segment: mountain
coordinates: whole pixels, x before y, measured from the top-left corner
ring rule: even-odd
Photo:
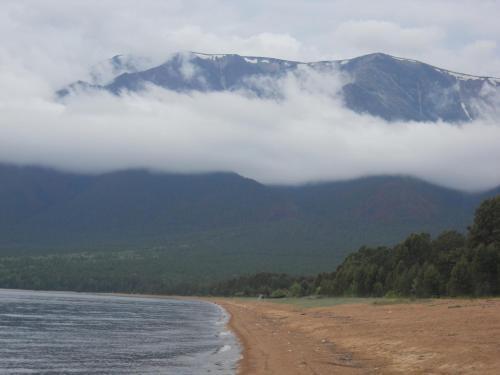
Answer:
[[[180,92],[199,91],[203,92],[232,91],[245,91],[267,99],[279,99],[282,94],[276,82],[287,75],[301,74],[307,70],[325,75],[338,72],[343,76],[345,81],[340,92],[346,107],[358,113],[364,113],[379,117],[389,121],[441,121],[457,123],[470,121],[492,111],[498,113],[496,106],[500,92],[500,79],[489,77],[481,77],[458,73],[413,60],[400,58],[380,53],[376,53],[346,60],[313,62],[307,63],[263,57],[242,56],[234,54],[206,54],[189,52],[176,54],[160,65],[143,69],[130,63],[125,64],[126,59],[114,57],[111,66],[128,67],[122,74],[118,68],[114,77],[104,84],[98,84],[79,81],[57,92],[62,97],[81,90],[98,89],[107,90],[115,94],[119,94],[124,91],[141,91],[149,84]],[[332,87],[332,95],[337,90]]]
[[[193,267],[229,274],[254,271],[275,271],[297,273],[313,273],[330,270],[342,260],[345,255],[364,244],[375,245],[396,243],[411,232],[427,231],[435,234],[444,229],[464,230],[471,221],[474,209],[483,198],[500,192],[500,190],[479,194],[470,194],[448,189],[409,177],[388,176],[364,178],[348,181],[299,186],[267,186],[232,173],[218,173],[191,175],[156,173],[140,170],[128,170],[98,175],[83,175],[60,172],[43,168],[0,165],[0,255],[39,255],[57,253],[134,251],[138,254],[163,254],[168,257],[168,266],[178,273],[181,264],[189,264],[185,272]]]

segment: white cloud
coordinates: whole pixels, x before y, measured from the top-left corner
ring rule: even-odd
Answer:
[[[340,24],[335,31],[333,35],[333,41],[339,43],[343,46],[362,53],[379,52],[388,52],[402,56],[415,55],[427,51],[430,47],[442,42],[444,35],[443,31],[435,27],[402,27],[395,23],[385,21],[373,20],[366,20],[364,21],[347,21]]]
[[[298,81],[293,77],[281,83],[287,94],[286,101],[274,102],[228,93],[182,95],[154,88],[143,95],[131,95],[120,98],[101,93],[78,96],[65,105],[54,101],[54,91],[68,82],[89,77],[89,67],[118,53],[147,56],[159,62],[178,49],[212,53],[236,53],[306,60],[348,57],[381,49],[391,54],[420,59],[442,67],[468,73],[500,76],[500,56],[498,45],[500,4],[496,2],[409,1],[383,0],[377,2],[280,0],[271,3],[261,0],[249,3],[217,1],[176,1],[144,0],[139,7],[136,1],[60,0],[3,0],[0,6],[0,162],[35,163],[82,171],[102,171],[131,167],[145,167],[168,171],[198,171],[229,170],[270,183],[293,183],[317,180],[350,178],[370,174],[410,174],[449,186],[467,189],[480,189],[500,184],[499,160],[500,126],[493,120],[478,121],[460,127],[444,124],[390,123],[347,111],[333,94],[340,88],[339,76],[318,77],[306,72]],[[196,76],[187,64],[185,74]]]
[[[500,173],[498,169],[500,128],[497,124],[478,121],[461,127],[442,123],[388,123],[372,117],[358,115],[344,108],[339,98],[331,95],[341,86],[337,76],[319,78],[305,71],[297,76],[289,76],[281,83],[286,98],[279,102],[230,93],[180,94],[154,87],[141,95],[133,94],[117,97],[101,92],[73,97],[65,106],[34,95],[31,101],[25,102],[27,95],[3,100],[3,118],[0,130],[0,160],[19,163],[37,163],[71,170],[98,172],[134,167],[144,167],[157,170],[178,172],[233,171],[266,183],[299,183],[311,181],[343,179],[375,174],[409,174],[441,184],[464,189],[481,189],[500,184]]]
[[[500,53],[495,36],[500,34],[498,19],[500,3],[491,1],[481,2],[466,0],[460,2],[445,0],[432,1],[390,0],[372,1],[322,0],[272,1],[256,0],[250,3],[209,0],[144,0],[139,7],[134,0],[74,0],[70,2],[62,0],[3,0],[0,5],[0,50],[16,58],[19,64],[29,66],[57,85],[74,80],[75,76],[84,78],[89,66],[117,54],[130,54],[147,56],[159,61],[177,50],[191,50],[210,53],[234,53],[270,56],[310,61],[319,59],[344,58],[381,49],[390,54],[419,59],[446,68],[467,73],[500,76]]]
[[[187,26],[166,34],[167,45],[174,50],[186,50],[207,53],[237,53],[243,55],[269,56],[287,59],[296,59],[302,57],[301,52],[301,44],[298,40],[287,34],[280,34],[265,32],[260,33],[247,37],[235,36],[221,36],[207,32],[196,26]]]

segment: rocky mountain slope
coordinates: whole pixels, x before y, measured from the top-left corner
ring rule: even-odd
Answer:
[[[347,108],[359,113],[365,113],[391,121],[442,121],[455,123],[466,122],[493,112],[497,113],[500,94],[500,79],[489,77],[480,77],[453,72],[414,60],[400,58],[380,53],[371,54],[347,60],[311,62],[307,63],[263,57],[252,57],[233,54],[214,54],[190,53],[175,54],[162,64],[147,68],[143,60],[116,56],[109,61],[110,67],[106,73],[114,77],[103,83],[102,78],[93,82],[77,82],[59,91],[59,96],[65,96],[80,90],[103,89],[118,94],[127,91],[142,91],[150,84],[180,92],[199,91],[203,92],[234,91],[251,93],[263,98],[278,99],[283,94],[276,82],[287,75],[303,74],[308,71],[324,75],[335,74],[342,76],[341,97]],[[332,87],[332,95],[337,93],[338,87]]]

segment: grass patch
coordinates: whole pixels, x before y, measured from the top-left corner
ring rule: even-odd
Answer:
[[[319,298],[303,297],[301,298],[292,298],[270,299],[264,299],[263,301],[281,304],[286,304],[294,306],[300,308],[309,308],[328,307],[346,304],[364,304],[371,303],[379,299],[377,298],[346,297],[329,297]]]
[[[288,304],[300,308],[311,308],[328,307],[349,304],[369,304],[377,306],[417,303],[426,303],[430,301],[429,299],[403,298],[389,298],[381,297],[377,298],[373,297],[329,297],[319,298],[304,297],[300,298],[292,298],[270,299],[264,299],[263,301],[281,304]]]
[[[255,297],[224,297],[233,300],[238,300],[244,302],[256,302],[261,301],[267,303],[286,304],[302,309],[328,307],[349,304],[368,304],[376,306],[381,306],[401,304],[420,303],[427,303],[433,301],[430,299],[406,298],[369,297],[314,297],[297,297],[275,298],[269,298],[259,299]]]

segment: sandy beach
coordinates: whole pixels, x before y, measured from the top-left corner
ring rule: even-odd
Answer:
[[[500,367],[500,300],[433,300],[409,303],[387,304],[375,304],[371,302],[323,307],[306,308],[297,304],[278,303],[245,299],[210,299],[223,307],[231,314],[230,327],[240,339],[244,352],[239,367],[239,374],[339,374],[394,373],[417,374],[423,373],[450,374],[497,374]]]

